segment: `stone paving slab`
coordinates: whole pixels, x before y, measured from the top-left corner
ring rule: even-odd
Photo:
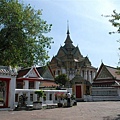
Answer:
[[[77,106],[75,106],[67,108],[63,108],[45,109],[40,110],[24,111],[25,110],[19,111],[0,111],[0,120],[120,120],[120,102],[118,101],[113,102],[108,101],[110,102],[79,102],[78,101]]]

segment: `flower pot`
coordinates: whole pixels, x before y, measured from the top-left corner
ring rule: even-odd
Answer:
[[[63,107],[63,104],[62,103],[58,103],[58,107]]]
[[[72,100],[72,104],[73,106],[77,105],[77,101],[76,100]]]
[[[33,102],[33,109],[42,109],[42,102]]]
[[[63,106],[66,107],[67,107],[67,100],[64,100]]]

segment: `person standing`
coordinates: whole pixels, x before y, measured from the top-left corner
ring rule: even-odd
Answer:
[[[71,106],[70,103],[71,97],[71,93],[69,92],[67,92],[67,106],[70,107]]]

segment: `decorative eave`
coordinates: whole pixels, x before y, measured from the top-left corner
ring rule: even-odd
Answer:
[[[116,81],[114,80],[108,80],[100,81],[102,80],[97,80],[92,83],[94,84],[99,84],[108,83],[112,83]]]
[[[6,66],[0,66],[0,75],[6,75],[13,76],[17,76],[17,72],[16,68],[13,68],[13,69],[9,66],[10,67]]]
[[[21,77],[16,79],[18,80],[16,81],[25,81],[23,80],[32,81],[43,81],[43,79],[39,78],[25,78]]]
[[[22,77],[26,78],[28,76],[32,70],[34,70],[36,74],[39,78],[43,79],[40,75],[35,66],[32,66],[28,73]]]

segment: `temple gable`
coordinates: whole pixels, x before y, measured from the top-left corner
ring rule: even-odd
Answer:
[[[40,75],[35,67],[31,67],[32,68],[28,71],[29,72],[22,77],[26,78],[35,78],[42,77]]]
[[[32,69],[26,77],[37,77],[39,76],[35,73],[34,69],[33,71]]]
[[[43,75],[42,74],[43,78],[48,78],[54,80],[54,78],[51,74],[49,69],[47,69]]]
[[[107,78],[112,79],[113,77],[109,71],[107,70],[105,66],[104,65],[100,72],[97,78],[95,79],[99,79],[103,78],[101,79],[105,78],[103,79],[109,79]]]

